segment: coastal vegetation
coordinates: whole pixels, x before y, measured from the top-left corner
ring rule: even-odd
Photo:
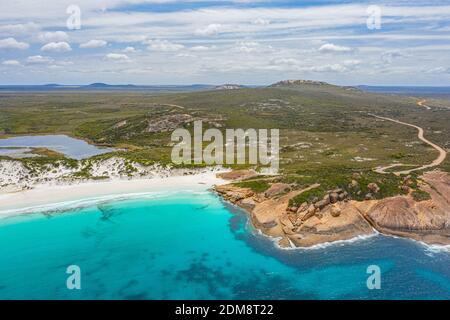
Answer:
[[[97,179],[106,175],[91,175],[92,163],[107,161],[117,158],[123,159],[122,175],[131,177],[137,174],[136,166],[158,165],[190,169],[201,168],[207,165],[173,165],[171,158],[173,143],[169,137],[175,128],[192,129],[193,120],[203,120],[203,129],[216,128],[224,132],[226,128],[280,129],[280,174],[277,180],[300,188],[317,183],[319,187],[293,199],[296,204],[312,196],[319,197],[336,187],[345,190],[352,199],[361,200],[368,198],[379,199],[409,192],[404,185],[404,178],[391,174],[380,174],[373,171],[375,167],[386,166],[400,162],[405,164],[385,171],[392,172],[401,168],[405,169],[431,162],[436,156],[435,151],[417,139],[415,129],[374,118],[371,114],[394,118],[426,128],[427,137],[435,143],[448,148],[450,143],[449,123],[446,119],[450,118],[450,103],[443,101],[435,102],[436,107],[431,111],[417,106],[417,100],[411,97],[376,94],[363,92],[355,88],[335,86],[318,82],[296,81],[279,83],[265,88],[249,88],[167,93],[140,92],[90,92],[0,93],[0,138],[19,135],[64,134],[82,139],[97,145],[115,147],[117,151],[78,161],[44,148],[36,148],[31,151],[33,157],[17,159],[34,173],[56,166],[79,168],[70,177],[84,179]],[[261,180],[242,182],[258,192],[268,188],[268,181]],[[413,186],[407,186],[418,193],[417,174],[409,179]],[[450,163],[448,159],[438,167],[449,172]],[[376,193],[370,191],[367,186],[372,183],[380,187]],[[230,165],[234,169],[244,169],[253,167],[249,165]],[[423,199],[424,195],[417,194],[417,199]]]
[[[234,184],[237,186],[243,188],[248,188],[255,192],[259,193],[262,192],[266,191],[270,186],[267,181],[261,180],[255,180],[251,181],[246,181]]]
[[[432,199],[429,193],[421,190],[416,190],[412,192],[412,195],[415,200],[421,202],[419,201],[424,201]]]

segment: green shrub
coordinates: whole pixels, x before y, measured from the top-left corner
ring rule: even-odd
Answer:
[[[255,192],[260,193],[266,191],[270,186],[267,181],[261,180],[257,180],[259,181],[246,181],[233,184],[238,187],[244,188],[248,188]]]
[[[424,191],[420,190],[416,190],[412,192],[412,195],[415,201],[419,202],[429,200],[431,199],[431,195],[428,193]]]

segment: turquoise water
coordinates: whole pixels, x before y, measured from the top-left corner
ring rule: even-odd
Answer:
[[[433,252],[412,241],[379,236],[347,244],[341,244],[313,250],[279,250],[267,238],[254,234],[245,215],[239,210],[224,203],[214,194],[207,192],[187,192],[159,197],[116,201],[60,212],[39,213],[6,219],[0,221],[0,299],[244,299],[448,299],[450,295],[450,254],[445,252]],[[366,284],[367,266],[377,264],[382,270],[381,290],[368,290]],[[77,264],[81,270],[81,290],[68,290],[66,286],[66,267]]]

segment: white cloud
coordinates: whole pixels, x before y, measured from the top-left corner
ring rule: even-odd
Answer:
[[[270,60],[271,69],[273,70],[286,71],[307,72],[312,73],[340,73],[347,72],[353,69],[360,64],[360,60],[346,60],[341,63],[328,64],[324,64],[308,65],[301,61],[297,59],[293,58],[274,58]]]
[[[47,44],[43,46],[42,46],[41,50],[43,51],[56,52],[67,52],[72,50],[71,46],[66,42],[51,42]]]
[[[96,39],[80,44],[79,48],[99,48],[103,47],[107,45],[107,42],[103,40],[94,40]]]
[[[210,24],[206,27],[204,28],[199,28],[194,32],[198,35],[203,36],[213,36],[219,34],[223,27],[221,24],[213,23],[215,24]]]
[[[131,62],[131,59],[125,54],[114,53],[110,53],[105,56],[105,58],[108,60],[119,62]]]
[[[67,66],[74,65],[73,61],[67,60],[65,61],[56,61],[55,64],[59,66]]]
[[[361,61],[357,60],[346,60],[340,63],[328,64],[327,64],[310,67],[306,68],[307,71],[322,73],[339,73],[348,72],[355,69],[357,66],[361,64]]]
[[[349,47],[341,46],[330,43],[327,43],[323,45],[319,48],[320,53],[321,52],[329,53],[336,52],[349,52],[353,50]]]
[[[2,62],[2,65],[9,66],[21,66],[21,63],[19,61],[15,60],[6,60]]]
[[[409,56],[405,53],[398,50],[389,50],[391,51],[386,51],[381,54],[381,58],[383,62],[390,64],[393,60],[399,58],[405,57]]]
[[[217,48],[214,46],[194,46],[189,49],[192,51],[206,51],[211,50]]]
[[[183,58],[193,58],[197,57],[196,55],[188,53],[183,52],[178,54],[177,53],[176,57]]]
[[[69,38],[68,34],[66,32],[60,31],[57,31],[53,32],[48,32],[40,33],[38,36],[39,41],[44,42],[42,43],[55,42],[67,41]]]
[[[359,60],[353,59],[355,60],[347,60],[343,61],[343,65],[347,67],[354,67],[361,64],[361,61]]]
[[[345,66],[341,64],[326,64],[328,65],[317,66],[309,68],[308,67],[308,71],[316,72],[323,73],[321,72],[328,73],[340,73],[348,71],[348,68]]]
[[[10,24],[0,25],[0,35],[8,36],[27,35],[38,31],[40,27],[36,24],[32,22],[28,23],[16,24]]]
[[[278,58],[274,59],[271,59],[270,63],[271,65],[284,66],[292,66],[299,65],[300,62],[296,59],[292,58]]]
[[[36,56],[29,56],[26,61],[31,64],[45,64],[49,63],[53,61],[51,58],[39,55],[34,55]]]
[[[258,18],[254,20],[253,19],[252,24],[262,26],[266,26],[270,24],[271,23],[270,20],[261,18]]]
[[[152,72],[154,70],[151,68],[145,67],[143,68],[134,68],[121,70],[121,72],[129,74],[148,74]]]
[[[149,50],[160,51],[178,51],[184,48],[184,46],[180,44],[173,43],[167,40],[149,40],[145,42],[149,45],[148,48]]]
[[[140,34],[132,34],[133,32],[131,29],[130,32],[126,33],[117,32],[112,38],[110,34],[111,40],[110,42],[123,43],[127,43],[142,42],[146,40],[147,36]],[[143,31],[138,31],[141,32]]]
[[[435,68],[427,69],[424,70],[422,71],[428,74],[443,74],[450,73],[450,68],[442,67],[433,67]]]
[[[134,53],[138,51],[134,48],[135,47],[129,46],[127,47],[126,48],[122,50],[122,52],[127,53]]]
[[[267,52],[271,51],[272,47],[268,46],[264,46],[259,43],[260,42],[252,41],[240,41],[236,43],[236,49],[238,52],[247,53],[258,53]]]
[[[0,49],[18,49],[22,50],[27,49],[29,48],[29,44],[24,42],[20,42],[15,39],[11,37],[9,38],[8,38],[0,40]]]
[[[330,72],[325,74],[318,74],[315,78],[338,83],[381,83],[385,81],[406,85],[414,82],[432,85],[448,80],[447,74],[419,76],[429,70],[438,73],[445,72],[450,63],[448,54],[450,34],[440,27],[447,25],[450,18],[450,6],[443,2],[419,4],[404,0],[399,3],[385,2],[386,6],[383,10],[383,27],[385,32],[372,32],[365,30],[367,4],[351,0],[342,5],[335,1],[329,1],[320,5],[296,6],[277,5],[276,1],[260,0],[271,5],[261,3],[257,6],[233,5],[247,0],[236,0],[220,7],[203,2],[190,8],[174,6],[173,10],[166,11],[138,10],[122,5],[127,4],[164,2],[176,0],[76,0],[83,10],[82,29],[72,33],[64,29],[66,3],[59,0],[13,0],[0,11],[0,39],[11,37],[34,45],[40,43],[39,32],[61,30],[66,31],[71,41],[50,37],[59,35],[51,33],[39,47],[47,43],[64,41],[78,45],[92,39],[101,39],[115,45],[99,57],[95,50],[73,50],[67,58],[77,62],[77,67],[68,72],[56,75],[67,82],[89,81],[104,69],[116,70],[123,66],[140,69],[143,65],[154,68],[151,77],[129,77],[129,82],[170,82],[189,81],[215,82],[222,77],[221,70],[228,71],[229,77],[223,81],[259,83],[275,78],[301,76],[303,72]],[[109,52],[128,54],[135,63],[121,65],[103,57]],[[11,81],[26,82],[30,74],[25,72],[10,77]],[[126,49],[127,45],[140,50],[148,45],[153,54],[134,54],[134,49]],[[395,67],[403,72],[401,76],[388,78],[385,73]],[[410,53],[411,59],[401,59],[398,53],[382,53],[396,50]],[[17,59],[26,65],[26,58],[2,55],[3,59]],[[44,74],[36,74],[36,81],[47,81]],[[82,78],[73,74],[80,74],[81,65],[86,74]],[[111,81],[121,81],[120,72],[116,72],[118,78],[111,77]],[[159,41],[142,42],[148,39],[168,39]],[[341,61],[347,58],[365,61],[358,64],[356,60]],[[176,51],[169,55],[157,51]],[[396,62],[395,66],[383,64],[390,61]],[[37,21],[39,25],[27,25],[31,21]],[[342,70],[355,71],[339,74]],[[437,50],[430,46],[443,46]],[[44,56],[50,53],[39,52]]]

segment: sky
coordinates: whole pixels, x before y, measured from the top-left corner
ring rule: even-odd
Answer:
[[[0,84],[86,84],[93,83],[157,85],[170,84],[230,84],[265,85],[287,79],[305,79],[325,81],[340,85],[393,85],[450,86],[450,0],[345,1],[329,0],[306,1],[232,0],[20,0],[10,1],[2,0],[0,6]]]

